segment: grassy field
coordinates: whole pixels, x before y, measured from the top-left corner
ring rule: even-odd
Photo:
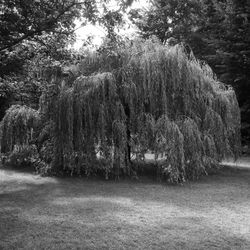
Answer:
[[[86,180],[78,178],[70,179],[43,178],[26,173],[0,169],[0,249],[154,249],[250,249],[250,169],[240,169],[226,168],[218,174],[204,178],[196,182],[188,183],[183,186],[174,186],[161,184],[148,180],[114,182],[110,181]]]

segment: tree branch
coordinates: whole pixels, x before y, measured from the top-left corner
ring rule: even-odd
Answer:
[[[85,2],[80,2],[74,1],[74,2],[67,6],[55,17],[53,17],[40,25],[37,29],[32,31],[28,31],[22,36],[16,39],[14,39],[8,44],[4,45],[1,47],[0,48],[0,52],[11,48],[16,45],[20,43],[24,40],[30,38],[32,38],[40,33],[44,31],[47,32],[49,31],[56,32],[52,30],[51,27],[52,26],[59,22],[60,18],[67,12],[72,8],[75,6],[85,4]],[[59,33],[58,31],[57,33]]]

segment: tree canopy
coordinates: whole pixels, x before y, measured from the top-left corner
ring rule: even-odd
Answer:
[[[221,81],[234,87],[238,97],[242,113],[242,132],[245,144],[249,141],[250,135],[250,126],[249,113],[250,107],[249,103],[250,97],[249,66],[250,60],[249,47],[250,18],[249,13],[250,5],[249,1],[242,1],[230,0],[222,1],[218,0],[214,1],[198,0],[179,1],[175,0],[165,1],[157,0],[153,0],[150,10],[133,10],[131,13],[131,18],[138,27],[144,37],[155,35],[164,42],[175,44],[181,42],[185,43],[188,50],[192,50],[198,58],[207,62],[218,76]]]
[[[14,1],[2,1],[1,10],[0,31],[2,35],[0,42],[1,69],[0,90],[1,113],[10,106],[0,124],[1,150],[10,162],[31,162],[40,172],[63,173],[81,175],[101,174],[108,178],[123,175],[136,176],[138,163],[145,163],[146,155],[151,154],[159,176],[172,183],[179,183],[195,179],[217,168],[224,157],[231,156],[237,157],[240,153],[240,110],[234,89],[221,81],[227,72],[226,65],[235,78],[234,66],[242,70],[249,61],[242,62],[238,53],[246,59],[247,51],[242,54],[243,48],[237,52],[232,45],[239,37],[243,38],[242,29],[248,27],[248,20],[238,23],[237,19],[239,3],[229,0],[230,8],[222,1],[203,1],[199,0],[181,1],[165,1],[155,0],[151,8],[143,14],[137,11],[130,11],[131,18],[147,39],[126,40],[116,34],[115,27],[123,22],[123,9],[133,1],[119,1],[120,9],[110,10],[106,7],[107,0],[102,4],[94,0],[50,1],[40,0],[23,2]],[[100,48],[94,51],[86,50],[77,53],[67,48],[67,44],[74,40],[75,18],[81,18],[84,26],[86,21],[101,22],[107,31],[107,36]],[[218,79],[208,64],[197,59],[194,55],[207,60],[219,73]],[[220,21],[226,32],[216,26]],[[14,28],[13,22],[19,23],[18,28]],[[225,28],[231,25],[231,32]],[[244,42],[244,50],[248,38]],[[233,83],[238,83],[237,77]]]
[[[49,163],[55,172],[69,172],[73,174],[90,174],[97,170],[95,166],[99,165],[106,177],[135,174],[134,161],[144,161],[146,152],[153,154],[161,176],[174,183],[183,182],[190,179],[195,179],[217,167],[220,161],[226,156],[237,156],[240,152],[240,117],[237,99],[234,91],[218,81],[209,66],[198,61],[191,55],[187,54],[183,46],[164,46],[156,39],[145,41],[135,41],[131,44],[122,44],[114,48],[114,54],[108,57],[104,54],[96,52],[88,55],[81,63],[79,77],[73,78],[67,82],[58,81],[47,91],[41,96],[39,114],[44,128],[40,132],[38,143],[42,149],[49,142],[54,151]],[[15,107],[8,111],[3,121],[3,127],[6,131],[19,111]],[[5,149],[4,143],[10,141],[12,149],[17,141],[13,136],[17,133],[3,133],[2,148]],[[30,117],[30,110],[26,109],[25,117]],[[24,134],[31,132],[23,129]],[[20,120],[20,127],[24,121]],[[89,70],[85,72],[87,65]]]
[[[49,1],[43,0],[31,1],[18,1],[13,0],[9,1],[2,1],[0,13],[1,13],[0,38],[1,36],[0,45],[0,51],[7,49],[12,50],[15,45],[20,43],[24,40],[38,39],[44,33],[55,33],[68,35],[71,34],[74,27],[74,19],[79,16],[80,3],[74,0],[66,1]]]
[[[22,103],[37,108],[39,97],[46,84],[49,84],[50,79],[48,72],[54,68],[58,68],[72,64],[77,64],[77,59],[82,56],[67,46],[75,41],[75,30],[80,27],[87,25],[89,22],[101,24],[107,31],[110,37],[115,36],[114,27],[122,21],[122,13],[124,9],[132,3],[132,1],[118,1],[119,6],[119,10],[109,10],[109,1],[102,2],[94,0],[86,0],[82,1],[78,0],[63,1],[59,0],[47,1],[48,0],[24,1],[10,0],[12,1],[1,1],[0,8],[0,101],[1,105],[0,110],[0,120],[1,120],[7,108],[14,102]],[[80,24],[76,27],[76,19]]]

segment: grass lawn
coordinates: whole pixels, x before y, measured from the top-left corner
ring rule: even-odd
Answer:
[[[32,174],[0,169],[0,249],[154,249],[250,249],[250,169],[241,169],[226,168],[217,175],[205,177],[196,182],[187,183],[183,186],[175,186],[157,183],[149,180],[127,181],[123,180],[119,182],[109,181],[88,180],[77,178],[43,178]]]

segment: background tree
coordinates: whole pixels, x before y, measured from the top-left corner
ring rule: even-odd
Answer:
[[[1,113],[0,120],[1,120],[7,107],[14,102],[19,102],[29,104],[33,102],[34,105],[38,104],[39,95],[41,94],[41,74],[38,75],[34,72],[38,71],[38,66],[31,62],[37,61],[41,65],[43,61],[47,63],[50,61],[60,61],[65,53],[65,47],[74,37],[74,19],[80,16],[80,11],[84,4],[80,5],[78,1],[47,1],[43,0],[31,1],[14,1],[16,0],[6,1],[2,0],[0,6],[0,76],[2,85],[8,85],[9,92],[1,95]],[[42,67],[39,70],[41,73]]]
[[[106,28],[110,37],[115,37],[114,27],[122,21],[122,11],[133,2],[131,1],[119,1],[119,9],[111,12],[108,7],[109,1],[101,2],[94,0],[72,0],[68,1],[56,0],[51,1],[43,0],[34,0],[22,1],[14,0],[8,1],[2,0],[0,6],[0,66],[1,88],[0,103],[1,101],[0,120],[1,120],[7,107],[9,107],[11,103],[16,102],[37,108],[40,96],[45,86],[51,79],[49,72],[56,71],[60,68],[73,63],[76,64],[78,59],[81,55],[71,49],[67,49],[69,45],[75,41],[75,31],[76,27],[75,20],[81,20],[81,26],[85,25],[89,22],[98,23]],[[8,88],[2,87],[8,85]]]

